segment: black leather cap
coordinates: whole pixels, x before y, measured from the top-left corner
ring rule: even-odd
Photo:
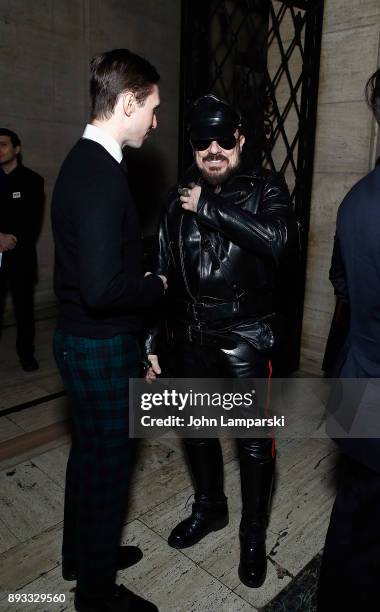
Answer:
[[[200,97],[194,102],[190,110],[188,118],[188,127],[190,139],[211,140],[221,137],[230,136],[241,124],[241,115],[232,108],[228,103],[212,94],[208,94]]]

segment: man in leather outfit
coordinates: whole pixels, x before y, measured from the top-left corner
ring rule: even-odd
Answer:
[[[244,164],[241,155],[245,139],[241,131],[241,115],[224,102],[211,94],[200,98],[192,105],[188,130],[196,161],[180,183],[169,195],[169,202],[159,229],[158,265],[156,272],[168,276],[170,321],[167,325],[167,362],[163,368],[165,375],[187,378],[205,377],[248,378],[269,378],[271,370],[269,351],[274,342],[274,332],[267,320],[273,320],[273,293],[278,265],[286,245],[292,218],[288,189],[281,174]],[[275,462],[274,440],[268,436],[258,439],[238,438],[242,500],[242,516],[240,526],[241,557],[239,567],[239,577],[244,584],[251,587],[261,587],[266,577],[265,537]],[[181,548],[192,546],[210,532],[223,528],[228,522],[227,500],[223,490],[223,460],[219,439],[184,439],[184,445],[195,487],[195,499],[191,515],[174,528],[168,539],[170,547]],[[162,355],[159,329],[150,329],[145,346],[150,364],[146,377],[152,381],[161,371],[158,359]],[[250,328],[249,321],[258,321],[254,326],[253,343],[239,333]]]

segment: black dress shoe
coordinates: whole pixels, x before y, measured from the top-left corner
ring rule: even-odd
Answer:
[[[239,577],[242,583],[251,588],[259,588],[264,582],[266,577],[267,567],[267,562],[265,542],[265,529],[255,526],[250,528],[240,529],[240,562],[238,570]]]
[[[159,612],[157,607],[152,603],[140,597],[127,589],[123,585],[117,586],[116,584],[113,591],[110,595],[100,599],[93,599],[76,592],[74,602],[76,612]]]
[[[186,548],[194,545],[211,532],[220,530],[228,525],[229,519],[227,503],[225,501],[216,503],[204,502],[195,502],[192,506],[192,512],[190,516],[179,523],[172,531],[168,539],[169,546],[179,549]]]
[[[39,369],[39,365],[37,361],[34,357],[29,357],[31,358],[20,358],[20,362],[23,370],[26,372],[30,372],[35,371]]]
[[[124,569],[128,567],[132,566],[137,563],[143,558],[143,554],[140,548],[135,546],[120,546],[118,552],[118,562],[117,569]],[[74,562],[68,559],[63,558],[62,563],[62,575],[63,579],[68,581],[72,581],[77,579],[77,575],[76,566]]]

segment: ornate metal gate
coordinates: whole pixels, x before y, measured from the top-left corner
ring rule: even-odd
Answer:
[[[312,181],[320,51],[323,13],[323,0],[182,0],[181,103],[179,166],[180,173],[191,161],[192,154],[187,141],[185,126],[187,105],[198,96],[211,91],[238,107],[246,118],[246,146],[255,160],[267,167],[284,173],[290,190],[295,212],[301,228],[301,254],[297,261],[288,262],[280,277],[286,280],[286,286],[279,289],[286,312],[292,321],[291,346],[287,348],[286,361],[288,371],[297,369],[299,360],[305,281],[307,241]],[[278,371],[285,372],[280,364]]]

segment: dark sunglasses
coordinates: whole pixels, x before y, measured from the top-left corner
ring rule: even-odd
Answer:
[[[228,150],[233,149],[236,145],[236,139],[235,135],[234,135],[206,140],[191,139],[191,143],[194,149],[198,151],[203,151],[209,148],[211,142],[215,140],[219,146],[223,149]]]

